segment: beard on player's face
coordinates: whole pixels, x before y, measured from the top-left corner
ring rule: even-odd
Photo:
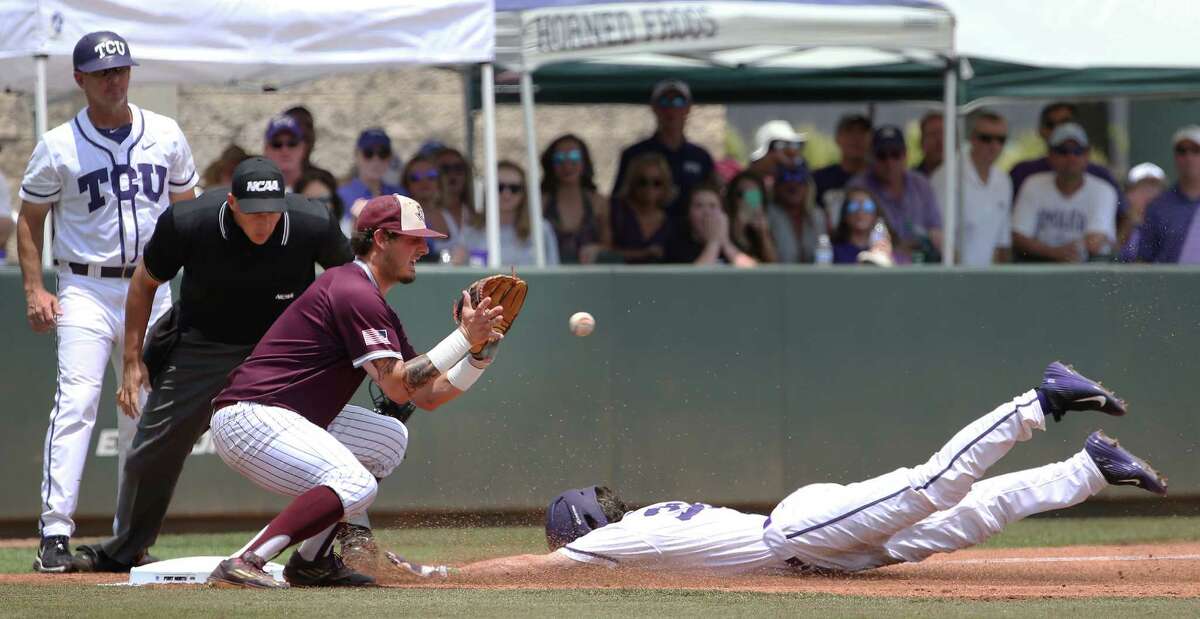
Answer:
[[[381,245],[381,265],[386,276],[390,280],[405,284],[412,283],[416,279],[415,263],[428,252],[428,247],[424,239],[403,235],[396,235]]]

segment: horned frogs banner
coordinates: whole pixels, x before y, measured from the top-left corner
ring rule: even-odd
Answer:
[[[943,52],[952,47],[952,16],[941,7],[923,2],[810,2],[696,1],[569,3],[565,6],[535,6],[538,2],[517,3],[530,8],[505,12],[503,1],[497,16],[497,61],[505,65],[533,70],[542,65],[566,61],[599,60],[615,56],[655,54],[719,64],[762,63],[788,54],[789,50],[818,47],[861,46],[897,52]]]

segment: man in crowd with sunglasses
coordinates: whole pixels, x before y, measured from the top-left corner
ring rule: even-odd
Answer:
[[[363,203],[373,197],[389,194],[407,195],[401,187],[388,184],[384,180],[392,155],[392,146],[390,138],[382,128],[370,128],[361,132],[356,142],[355,161],[356,177],[339,187],[338,194],[346,208],[346,218],[352,218],[351,213],[361,210],[360,200]]]
[[[1041,110],[1039,122],[1039,135],[1048,142],[1051,134],[1060,124],[1077,122],[1078,111],[1075,105],[1064,102],[1052,102]],[[1030,176],[1039,173],[1050,171],[1051,167],[1049,156],[1044,156],[1040,158],[1020,162],[1011,169],[1010,176],[1012,181],[1014,200],[1020,191],[1023,184]],[[1108,169],[1100,165],[1089,161],[1086,169],[1087,173],[1101,178],[1117,191],[1119,200],[1121,197],[1120,188],[1115,178]]]
[[[840,151],[840,158],[838,162],[813,171],[813,179],[816,190],[816,204],[824,209],[829,220],[834,222],[838,221],[837,215],[845,196],[844,188],[849,180],[866,169],[872,134],[872,121],[862,114],[852,113],[840,118],[836,128],[835,141]]]
[[[1180,128],[1174,135],[1174,158],[1178,179],[1176,185],[1162,192],[1146,207],[1145,220],[1140,229],[1136,257],[1139,262],[1194,264],[1200,263],[1200,220],[1195,215],[1200,205],[1200,126],[1191,125]]]
[[[1086,132],[1077,123],[1065,123],[1057,127],[1049,137],[1051,171],[1035,174],[1029,177],[1018,192],[1013,215],[1013,248],[1022,260],[1034,262],[1056,262],[1073,263],[1085,261],[1111,259],[1116,239],[1117,192],[1100,178],[1087,172],[1089,144]]]
[[[942,216],[937,198],[927,178],[908,168],[907,145],[902,131],[894,125],[884,125],[876,130],[872,139],[872,160],[868,169],[850,181],[847,187],[864,188],[876,196],[883,213],[891,226],[896,254],[904,261],[919,262],[938,262],[942,240]]]
[[[305,150],[302,127],[294,117],[286,114],[281,114],[270,118],[264,136],[263,155],[275,164],[283,174],[287,191],[292,191],[304,172]]]
[[[661,153],[667,160],[671,169],[673,183],[678,189],[675,199],[668,205],[667,210],[670,217],[678,218],[686,215],[689,194],[693,186],[714,176],[714,161],[706,149],[687,140],[684,134],[685,127],[692,101],[690,87],[682,80],[668,79],[657,83],[651,92],[650,103],[656,119],[657,127],[655,134],[647,139],[627,147],[621,154],[617,175],[610,195],[616,196],[622,184],[628,163],[637,156],[649,152]]]
[[[970,151],[961,155],[962,187],[959,226],[959,258],[956,263],[968,266],[983,266],[1011,261],[1011,230],[1012,198],[1011,179],[996,163],[1007,139],[1007,125],[1005,119],[994,111],[984,109],[974,113],[968,118]],[[941,204],[945,204],[945,171],[940,166],[929,180]]]

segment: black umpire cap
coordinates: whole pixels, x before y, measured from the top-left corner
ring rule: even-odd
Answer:
[[[73,62],[75,70],[86,73],[95,72],[115,68],[134,66],[139,65],[132,58],[127,42],[119,35],[110,31],[99,31],[84,35],[77,43],[73,52]]]
[[[286,211],[285,186],[283,174],[273,162],[262,157],[251,157],[238,164],[233,172],[231,192],[236,199],[239,210],[245,213],[282,212]]]

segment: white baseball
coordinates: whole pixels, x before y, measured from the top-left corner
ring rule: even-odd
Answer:
[[[591,334],[595,327],[595,320],[591,314],[587,312],[577,312],[570,317],[568,322],[570,331],[576,336],[583,337]]]

